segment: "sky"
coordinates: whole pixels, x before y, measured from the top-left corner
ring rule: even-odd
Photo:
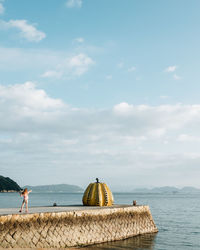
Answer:
[[[13,179],[20,185],[75,184],[84,188],[97,177],[108,184],[112,190],[130,191],[142,187],[173,186],[179,187],[188,186],[200,187],[199,179],[200,175],[200,79],[200,30],[199,0],[125,0],[45,0],[0,0],[0,175],[7,176]]]

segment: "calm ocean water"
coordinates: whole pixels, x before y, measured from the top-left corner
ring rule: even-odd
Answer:
[[[159,230],[158,234],[150,234],[131,238],[126,240],[101,244],[100,244],[82,249],[122,249],[145,250],[200,250],[200,194],[157,194],[143,193],[139,194],[133,193],[114,193],[115,203],[118,204],[132,204],[132,200],[137,200],[137,204],[147,204],[149,205],[155,222]],[[51,205],[55,202],[59,205],[74,205],[81,204],[82,194],[54,193],[31,193],[29,203],[30,206],[44,206]],[[0,193],[0,208],[15,207],[19,207],[21,204],[21,199],[17,193]]]

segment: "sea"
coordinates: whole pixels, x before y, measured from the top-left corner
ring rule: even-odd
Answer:
[[[200,193],[156,193],[114,193],[115,204],[132,204],[133,200],[136,200],[138,205],[150,205],[151,212],[159,232],[155,234],[149,234],[133,237],[125,240],[93,245],[84,249],[110,249],[121,249],[144,250],[200,250]],[[76,205],[81,204],[82,198],[82,193],[31,193],[29,196],[29,206],[52,206],[55,202],[59,205]],[[21,203],[21,199],[18,193],[0,193],[0,208],[12,208],[20,207]]]

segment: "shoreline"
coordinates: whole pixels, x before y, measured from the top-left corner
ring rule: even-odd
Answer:
[[[0,193],[19,193],[21,191],[19,190],[20,191],[12,190],[4,190],[0,191]]]

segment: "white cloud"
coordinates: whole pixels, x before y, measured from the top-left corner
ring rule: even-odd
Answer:
[[[55,71],[51,70],[53,71],[47,71],[42,74],[41,77],[46,78],[58,78],[58,79],[62,77],[63,73],[59,71]]]
[[[119,68],[123,68],[124,67],[124,63],[122,62],[121,62],[117,64],[118,69]]]
[[[81,53],[70,56],[68,51],[56,51],[41,49],[31,49],[9,48],[4,48],[0,47],[0,71],[7,72],[15,74],[15,72],[20,73],[24,75],[25,70],[27,74],[36,75],[43,78],[52,79],[71,79],[79,77],[87,72],[96,62],[89,56],[87,54]]]
[[[170,96],[162,95],[161,94],[160,99],[168,99],[169,97]]]
[[[76,131],[77,129],[78,120],[81,119],[81,125],[79,128],[80,131],[87,129],[89,133],[101,135],[101,133],[106,133],[114,135],[139,137],[153,135],[156,130],[158,134],[161,131],[168,133],[173,130],[180,133],[180,129],[187,127],[195,129],[199,127],[200,119],[200,105],[183,105],[179,104],[175,105],[162,105],[158,106],[138,105],[132,105],[125,102],[115,105],[113,109],[99,110],[82,109],[70,108],[60,100],[49,97],[44,90],[37,88],[35,84],[31,82],[7,86],[0,85],[0,101],[1,111],[0,115],[3,115],[0,120],[6,122],[7,117],[12,117],[20,121],[18,116],[20,113],[20,118],[22,123],[18,130],[23,129],[26,125],[21,117],[27,116],[25,111],[30,110],[30,116],[35,113],[31,111],[44,112],[46,118],[50,118],[51,114],[50,111],[56,111],[58,115],[61,115],[56,122],[55,130],[59,133],[60,123],[62,119],[64,128],[70,125],[71,129],[68,134],[73,134],[73,130]],[[42,119],[41,115],[37,117],[32,117],[38,122]],[[13,123],[9,125],[16,126]]]
[[[106,78],[107,80],[111,80],[112,79],[112,75],[107,75]]]
[[[55,70],[46,71],[42,76],[45,77],[54,77],[58,78],[63,77],[67,77],[69,78],[75,76],[75,77],[80,76],[87,72],[89,69],[94,63],[94,62],[88,55],[81,53],[80,54],[70,57],[68,57],[63,61],[59,64],[57,66]]]
[[[5,9],[2,3],[0,1],[0,15],[4,13]]]
[[[128,71],[128,72],[132,72],[136,70],[136,67],[133,66],[129,68]]]
[[[165,69],[165,72],[170,72],[168,73],[173,72],[177,69],[177,66],[175,64],[174,66],[170,66]]]
[[[177,140],[181,142],[200,142],[200,136],[195,135],[194,137],[194,135],[182,134],[180,135],[179,135]]]
[[[172,73],[176,71],[177,67],[175,64],[174,66],[170,66],[165,69],[165,72],[170,73]],[[173,75],[173,79],[178,80],[182,79],[181,78],[179,75],[175,74]]]
[[[114,106],[114,109],[113,107],[114,112],[121,114],[129,114],[133,109],[133,105],[129,105],[128,103],[124,102],[119,104],[118,104]]]
[[[141,79],[140,75],[139,77],[136,77],[136,81],[140,81]]]
[[[83,43],[84,42],[84,38],[80,37],[73,40],[76,42],[81,43]]]
[[[0,85],[0,94],[1,106],[4,107],[8,108],[9,106],[13,108],[13,110],[17,110],[17,106],[18,107],[20,111],[24,110],[37,110],[39,111],[57,108],[62,108],[64,105],[62,101],[58,99],[55,99],[48,97],[44,90],[36,88],[36,84],[32,82],[25,82],[27,83],[7,86]]]
[[[10,48],[0,47],[0,70],[5,71],[13,72],[14,71],[20,72],[20,71],[24,72],[30,70],[35,72],[35,74],[39,74],[48,68],[52,68],[56,66],[61,61],[66,57],[67,53],[64,51],[56,51],[41,49],[32,49]]]
[[[176,74],[174,74],[173,77],[175,80],[180,80],[182,78]]]
[[[144,136],[146,132],[150,135],[162,135],[167,133],[167,131],[180,129],[190,125],[195,127],[200,121],[200,105],[183,105],[179,104],[175,105],[162,105],[154,107],[146,105],[140,105],[136,106],[125,103],[121,103],[113,107],[116,115],[122,118],[120,119],[125,119],[129,121],[129,125],[133,126],[134,129],[142,129]],[[136,128],[134,123],[136,123],[138,127]]]
[[[194,140],[187,148],[182,148],[183,144],[179,141],[188,140],[188,129],[192,139],[199,133],[200,117],[200,105],[168,105],[154,106],[129,104],[125,102],[117,104],[113,108],[101,109],[87,109],[70,107],[61,100],[50,97],[44,90],[40,89],[32,82],[7,86],[0,85],[0,162],[2,174],[12,177],[24,183],[23,178],[30,184],[61,183],[78,183],[85,186],[93,177],[99,176],[105,180],[107,179],[113,184],[117,184],[119,180],[132,185],[133,179],[138,186],[142,181],[148,185],[159,185],[159,180],[162,179],[162,185],[182,185],[186,184],[199,185],[199,179],[195,177],[199,170],[200,156]],[[77,172],[83,173],[77,176]],[[165,142],[169,143],[167,148]]]
[[[27,23],[27,20],[11,20],[7,22],[3,21],[1,21],[1,25],[0,23],[1,28],[7,29],[14,28],[18,29],[20,32],[20,36],[31,42],[38,42],[42,40],[46,37],[46,34],[44,32],[37,30],[35,26]]]
[[[82,0],[67,0],[66,5],[68,8],[81,8],[82,6]]]

